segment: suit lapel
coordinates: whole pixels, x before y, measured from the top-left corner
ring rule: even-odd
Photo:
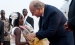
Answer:
[[[45,5],[44,12],[44,16],[42,18],[42,27],[44,23],[47,19],[48,15],[47,9],[48,11],[47,6],[48,5]]]
[[[45,5],[44,12],[44,16],[39,18],[42,18],[42,23],[40,19],[39,23],[39,28],[42,28],[44,24],[50,15],[52,11],[50,7],[52,6],[48,5]]]
[[[52,11],[50,7],[52,6],[49,5],[45,5],[44,12],[44,16],[42,18],[42,27],[44,23],[46,20],[47,20],[50,15]]]
[[[47,19],[49,17],[47,16],[43,17],[42,18],[42,27],[43,25]]]
[[[41,29],[42,25],[42,17],[40,17],[39,24],[39,29]]]

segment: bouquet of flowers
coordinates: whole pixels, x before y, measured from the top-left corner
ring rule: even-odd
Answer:
[[[43,42],[43,40],[39,40],[36,36],[35,38],[31,39],[29,42],[30,45],[44,45]],[[23,32],[23,36],[26,37],[26,35],[33,32],[34,31],[30,31],[28,27],[24,26],[20,26],[20,28],[21,28]]]

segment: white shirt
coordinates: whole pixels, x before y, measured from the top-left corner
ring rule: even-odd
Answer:
[[[25,22],[28,16],[25,17],[25,19],[23,15],[24,21]]]
[[[42,18],[44,15],[44,11],[43,9]]]

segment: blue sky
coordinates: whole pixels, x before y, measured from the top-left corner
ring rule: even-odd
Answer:
[[[11,13],[14,12],[18,12],[22,13],[22,9],[25,8],[28,10],[28,15],[32,17],[32,16],[29,10],[29,5],[32,0],[0,0],[0,10],[3,10],[1,9],[5,10],[6,14],[5,16],[8,18]],[[63,4],[64,0],[39,0],[45,3],[46,4],[52,5],[58,8],[60,8]],[[38,29],[38,18],[34,17],[33,17],[35,22],[34,23],[34,27],[35,33]]]

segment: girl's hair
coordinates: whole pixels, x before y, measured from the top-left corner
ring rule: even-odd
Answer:
[[[12,14],[9,16],[9,21],[10,25],[15,26],[19,26],[19,21],[20,13],[18,12],[13,12],[18,15],[16,16],[18,17],[15,17],[14,22],[13,20],[14,16],[12,19],[11,17],[16,15]],[[13,21],[13,25],[12,22],[12,20]]]

